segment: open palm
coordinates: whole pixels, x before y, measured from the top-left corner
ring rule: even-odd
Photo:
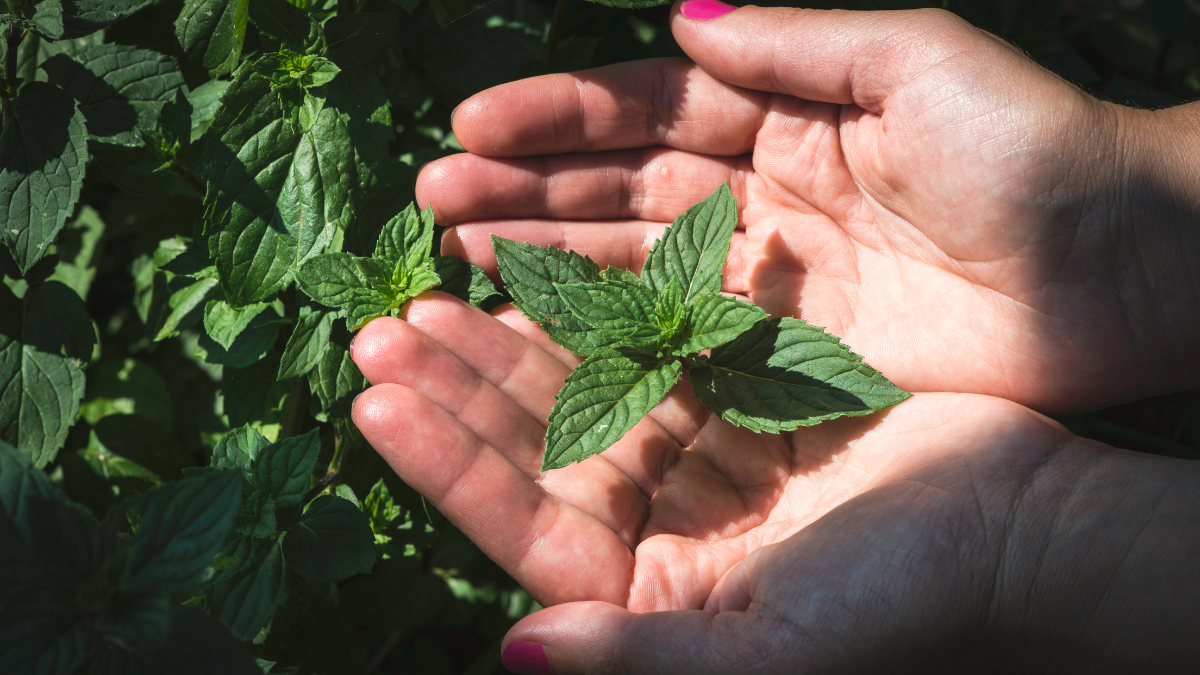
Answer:
[[[600,263],[638,269],[654,239],[675,216],[729,180],[742,212],[723,281],[725,292],[745,295],[774,315],[794,315],[830,329],[903,389],[986,393],[1048,410],[1094,407],[1108,401],[1114,369],[1136,372],[1137,347],[1147,341],[1125,320],[1131,313],[1117,284],[1125,265],[1137,260],[1137,249],[1112,245],[1109,186],[1119,174],[1115,108],[1092,99],[996,39],[944,13],[870,13],[857,18],[791,10],[802,19],[788,24],[766,11],[749,8],[704,24],[674,17],[675,36],[696,63],[680,59],[645,61],[506,84],[467,100],[455,113],[454,132],[470,154],[452,156],[425,166],[418,183],[418,201],[432,204],[440,224],[453,225],[442,246],[495,273],[488,234],[578,250]]]
[[[419,490],[544,605],[596,599],[638,611],[699,608],[720,599],[712,593],[727,571],[758,549],[781,542],[862,492],[906,480],[909,473],[949,457],[952,463],[972,454],[1003,460],[983,446],[1005,447],[1012,436],[1065,434],[1029,411],[998,399],[968,395],[921,395],[877,417],[839,420],[783,435],[757,434],[723,423],[701,406],[684,382],[615,446],[587,461],[539,475],[546,418],[564,379],[577,359],[547,340],[541,330],[510,307],[495,318],[446,295],[431,293],[411,303],[405,321],[387,318],[372,321],[355,339],[352,355],[373,386],[356,402],[355,421],[366,437],[404,480]],[[958,478],[936,487],[941,492],[970,493],[969,482]],[[1028,443],[1020,452],[1037,457],[1054,443]],[[963,525],[949,521],[937,528],[962,534]],[[1029,468],[1007,455],[1010,472]],[[890,515],[902,521],[909,516],[895,510]],[[883,545],[910,546],[900,540]]]

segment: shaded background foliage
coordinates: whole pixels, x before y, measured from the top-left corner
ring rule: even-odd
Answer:
[[[179,175],[134,176],[88,166],[78,204],[42,266],[23,275],[10,260],[2,260],[5,283],[19,296],[33,285],[60,282],[81,296],[98,332],[94,349],[84,336],[69,345],[88,366],[78,418],[45,473],[66,495],[102,519],[123,500],[209,463],[215,444],[232,429],[249,424],[274,439],[316,430],[321,448],[312,482],[333,493],[363,501],[381,477],[395,499],[391,556],[376,563],[373,573],[333,583],[294,576],[286,605],[253,640],[258,657],[277,663],[270,672],[325,673],[499,673],[499,640],[511,624],[536,606],[516,584],[387,468],[344,420],[355,386],[309,386],[304,377],[275,381],[279,361],[304,300],[281,292],[274,326],[263,334],[259,361],[221,365],[203,325],[192,325],[169,339],[155,341],[169,319],[163,303],[185,284],[186,247],[173,251],[166,240],[194,237],[194,224],[204,219],[203,188]],[[422,163],[461,150],[449,128],[449,114],[460,101],[484,88],[518,78],[656,56],[682,56],[666,25],[670,6],[628,11],[577,0],[296,0],[295,4],[318,18],[357,11],[394,13],[394,33],[365,64],[382,82],[391,110],[394,137],[387,141],[391,191],[365,199],[359,206],[361,227],[345,231],[343,248],[361,255],[369,254],[381,223],[412,199],[412,180]],[[875,9],[943,7],[1014,43],[1046,66],[1100,98],[1152,109],[1192,100],[1200,94],[1200,0],[848,0],[805,3],[820,8]],[[203,90],[212,62],[181,50],[174,29],[184,0],[161,0],[90,36],[50,43],[27,39],[17,53],[17,73],[25,82],[82,78],[76,60],[98,44],[131,45],[176,58],[193,95]],[[1124,448],[1200,459],[1200,391],[1164,396],[1063,419],[1072,430]],[[253,58],[267,49],[265,38],[251,25],[246,29],[243,58]],[[193,120],[211,118],[219,90],[193,98]],[[336,449],[343,454],[336,481],[316,484]],[[92,141],[89,152],[112,165],[123,151]],[[344,348],[350,336],[341,320],[334,322],[330,341]],[[109,92],[85,79],[77,83],[102,105]],[[17,323],[1,321],[0,333],[15,332]]]

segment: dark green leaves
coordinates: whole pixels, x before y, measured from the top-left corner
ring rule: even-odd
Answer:
[[[839,417],[865,415],[901,402],[911,396],[894,385],[824,330],[791,317],[760,323],[733,341],[715,349],[705,366],[692,370],[688,378],[698,398],[710,409],[729,422],[758,431],[777,433]]]
[[[87,36],[151,4],[152,0],[63,0],[64,29],[63,38],[67,39]]]
[[[23,274],[40,260],[69,217],[80,193],[87,159],[86,132],[83,115],[69,95],[56,86],[35,82],[26,85],[11,105],[15,116],[0,132],[0,218],[3,222],[2,238]]]
[[[220,548],[233,523],[240,501],[242,482],[239,471],[228,471],[208,476],[185,479],[156,489],[140,497],[136,505],[141,515],[130,568],[135,582],[159,584],[165,592],[181,592],[192,587]]]
[[[374,537],[369,523],[353,502],[337,497],[321,497],[312,502],[297,525],[289,530],[283,541],[283,552],[289,567],[305,577],[319,581],[335,581],[360,573],[369,573],[375,562]]]
[[[254,463],[254,476],[256,489],[265,493],[272,499],[277,507],[282,508],[300,505],[302,497],[309,487],[309,477],[315,465],[320,447],[320,441],[316,429],[306,434],[281,440],[268,446],[261,451]]]
[[[306,13],[285,0],[255,0],[250,6],[250,18],[262,33],[285,49],[301,54],[322,54],[326,47],[324,35],[319,24]]]
[[[737,220],[737,206],[726,184],[679,217],[652,248],[640,277],[615,267],[599,272],[591,261],[573,253],[492,238],[500,271],[515,305],[558,343],[587,358],[567,379],[550,414],[542,470],[559,468],[601,452],[616,442],[664,397],[688,365],[694,392],[706,406],[730,422],[759,431],[776,433],[845,415],[863,415],[892,405],[909,397],[824,331],[791,318],[766,322],[767,313],[752,304],[720,294],[724,264]],[[699,353],[713,349],[710,359]]]
[[[249,0],[185,0],[183,9],[175,21],[175,35],[188,60],[198,65],[212,77],[232,72],[239,62],[249,9]]]
[[[365,258],[346,253],[330,253],[316,256],[304,263],[297,278],[302,289],[314,300],[327,306],[345,309],[349,330],[357,330],[371,320],[386,315],[395,315],[406,301],[439,284],[440,280],[430,256],[434,224],[432,210],[419,211],[411,203],[406,209],[391,219],[383,228],[377,241],[373,257]]]
[[[682,364],[674,360],[660,360],[634,351],[609,349],[596,352],[576,368],[566,381],[551,412],[542,467],[542,471],[563,467],[603,451],[617,441],[660,401],[674,385],[682,372]]]
[[[684,302],[689,302],[701,294],[716,294],[720,292],[723,269],[728,253],[731,238],[737,223],[737,205],[726,183],[722,185],[718,190],[677,218],[661,239],[651,249],[641,275],[646,284],[655,291],[663,291],[673,279],[679,283]]]
[[[6,286],[0,288],[0,438],[28,453],[37,467],[43,466],[55,456],[76,416],[84,389],[83,367],[91,357],[95,341],[95,331],[79,295],[60,282],[49,281],[29,289],[23,299],[17,299]]]
[[[46,71],[49,82],[60,86],[76,99],[87,121],[87,133],[94,140],[126,146],[139,145],[143,142],[138,128],[153,128],[163,105],[175,99],[176,93],[184,83],[175,60],[157,52],[121,45],[99,45],[80,52],[73,57],[58,53],[40,65]]]
[[[340,15],[331,18],[324,25],[328,48],[328,56],[342,68],[348,68],[365,62],[381,47],[394,37],[398,15],[391,12],[367,12],[358,14]]]

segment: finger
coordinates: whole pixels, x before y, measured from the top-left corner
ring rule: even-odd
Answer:
[[[430,337],[400,319],[384,317],[367,324],[355,337],[351,350],[354,361],[371,384],[393,383],[403,385],[420,393],[462,422],[485,443],[494,448],[534,480],[540,473],[540,450],[545,431],[541,421],[533,417],[510,397],[488,382]]]
[[[633,559],[630,549],[604,524],[539,488],[529,477],[443,409],[418,392],[400,385],[383,384],[372,387],[355,399],[353,417],[355,425],[398,475],[427,498],[489,556],[522,584],[543,605],[581,599],[602,598],[610,602],[625,602]]]
[[[590,222],[569,222],[550,220],[509,220],[465,223],[448,228],[442,238],[442,254],[465,258],[481,268],[494,279],[500,279],[491,238],[493,234],[506,239],[574,251],[588,256],[603,269],[611,265],[639,273],[651,248],[665,230],[666,224],[643,221],[629,221],[612,223]],[[723,291],[730,293],[747,294],[750,290],[750,276],[746,255],[747,235],[743,230],[734,231],[723,275]],[[761,270],[760,275],[769,274],[771,270]]]
[[[947,11],[931,10],[860,12],[832,11],[746,6],[712,20],[689,19],[687,8],[674,11],[671,21],[673,34],[681,47],[704,70],[720,80],[749,89],[790,95],[808,100],[842,104],[854,103],[872,112],[880,112],[887,97],[926,70],[978,48],[985,40],[983,33]]]
[[[415,189],[418,204],[432,204],[438,224],[451,225],[470,220],[506,218],[551,218],[571,220],[607,220],[634,219],[670,222],[727,180],[735,195],[741,195],[752,165],[748,156],[716,157],[660,148],[646,148],[602,153],[557,155],[527,158],[495,159],[460,153],[431,162],[420,171]]]
[[[404,318],[413,326],[441,344],[465,364],[512,399],[524,410],[538,420],[547,419],[570,368],[492,317],[452,297],[432,291],[410,302]],[[647,498],[653,494],[663,474],[664,462],[678,452],[680,444],[671,433],[651,417],[640,422],[619,441],[601,455],[580,464],[543,475],[541,481],[560,481],[559,472],[608,472],[604,465],[609,464],[635,484]]]
[[[553,673],[557,675],[626,673],[634,675],[684,672],[697,675],[756,672],[772,657],[778,656],[781,645],[770,644],[777,630],[768,619],[755,612],[729,612],[714,614],[700,610],[636,613],[604,602],[575,602],[544,609],[521,620],[506,634],[501,660],[507,669],[519,673]],[[535,669],[544,662],[550,671]]]
[[[661,145],[705,154],[736,155],[749,151],[762,120],[767,97],[759,92],[742,90],[715,79],[685,59],[654,59],[601,67],[576,73],[547,75],[500,85],[468,98],[454,112],[452,122],[456,139],[472,154],[501,157],[598,151]]]

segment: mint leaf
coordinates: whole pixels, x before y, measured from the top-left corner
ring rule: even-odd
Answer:
[[[301,309],[295,326],[281,357],[277,379],[282,380],[304,376],[318,364],[329,347],[333,324],[338,313],[324,310],[316,310],[304,305]]]
[[[80,38],[91,34],[151,4],[152,0],[62,0],[64,32],[60,38],[65,39]]]
[[[657,321],[655,294],[643,284],[637,276],[626,270],[611,267],[601,273],[600,281],[589,283],[553,284],[566,308],[580,321],[596,328],[615,346],[620,345],[641,349],[657,349],[661,331]]]
[[[63,21],[63,8],[60,0],[34,0],[17,6],[20,10],[23,19],[15,22],[41,37],[48,40],[57,40],[63,37],[64,30]]]
[[[718,294],[721,289],[722,272],[727,258],[731,239],[737,223],[737,205],[727,184],[722,184],[714,193],[679,216],[652,248],[645,263],[641,277],[649,287],[657,292],[662,292],[673,279],[679,283],[684,302],[690,304],[699,294]]]
[[[318,398],[322,411],[331,416],[348,418],[351,413],[351,406],[354,397],[366,388],[367,382],[351,358],[348,350],[339,344],[330,343],[323,356],[315,368],[309,371],[308,380],[312,391]]]
[[[329,307],[344,308],[347,313],[347,325],[354,331],[371,318],[384,315],[399,308],[402,303],[396,296],[391,283],[396,264],[376,258],[362,258],[346,253],[330,253],[316,256],[304,263],[297,276],[297,282],[306,294],[314,300]]]
[[[759,323],[733,341],[714,349],[705,367],[692,370],[689,377],[693,390],[704,405],[727,421],[756,431],[781,432],[843,416],[860,416],[900,403],[912,395],[899,389],[842,344],[837,337],[797,319],[782,318]]]
[[[69,428],[74,423],[84,389],[83,367],[91,357],[96,340],[95,329],[79,296],[61,282],[49,281],[29,289],[19,301],[6,286],[0,288],[0,438],[29,454],[35,465],[40,468],[53,459],[65,440]]]
[[[493,235],[492,241],[500,273],[514,304],[527,318],[540,324],[552,340],[575,353],[586,356],[609,344],[609,340],[571,313],[554,284],[589,283],[598,281],[600,277],[599,267],[588,258],[573,252],[506,240]]]
[[[87,131],[92,140],[128,146],[141,145],[143,141],[138,129],[153,129],[163,106],[174,99],[184,83],[177,64],[173,58],[154,51],[124,45],[104,44],[79,52],[73,58],[62,53],[51,57],[39,66],[46,72],[49,83],[59,85],[78,101],[80,109],[87,121]]]
[[[365,12],[357,14],[339,15],[330,18],[324,25],[328,48],[328,56],[344,69],[366,62],[376,51],[394,38],[398,17],[394,12]]]
[[[101,248],[100,241],[105,230],[105,224],[95,209],[89,206],[82,206],[74,220],[66,226],[55,243],[56,250],[60,260],[49,280],[60,281],[73,289],[85,302],[99,262]]]
[[[283,552],[290,568],[305,577],[318,581],[338,581],[360,573],[369,574],[375,563],[374,537],[368,520],[351,501],[339,497],[323,496],[313,501],[308,507],[297,525],[289,529],[283,540]]]
[[[153,582],[169,593],[182,592],[190,589],[221,547],[233,524],[241,498],[242,479],[239,472],[228,471],[203,477],[183,479],[155,489],[138,497],[137,508],[141,515],[133,548],[133,557],[130,566],[134,583]]]
[[[257,636],[288,597],[288,589],[285,564],[281,544],[267,539],[241,537],[222,551],[223,555],[244,561],[237,569],[218,576],[206,593],[208,609],[239,639],[247,642]]]
[[[433,213],[431,209],[418,211],[414,204],[410,203],[404,210],[392,218],[384,225],[376,244],[374,256],[396,264],[402,263],[407,270],[414,270],[425,264],[430,258],[434,225]]]
[[[578,366],[567,379],[550,414],[542,470],[560,468],[602,452],[616,442],[659,402],[674,385],[682,372],[682,364],[674,360],[662,360],[634,351],[606,349],[594,353]]]
[[[254,462],[262,451],[270,445],[269,441],[256,430],[246,426],[234,429],[223,436],[214,448],[210,460],[210,466],[220,469],[239,469],[249,472]]]
[[[11,103],[14,117],[0,131],[0,210],[6,217],[0,237],[11,253],[22,274],[28,272],[43,256],[70,216],[81,191],[87,155],[87,134],[83,116],[72,99],[59,87],[31,81]]]
[[[676,352],[683,355],[691,355],[727,343],[746,331],[760,321],[767,318],[767,313],[755,305],[730,297],[713,294],[700,294],[693,299],[683,341],[676,348]]]
[[[320,448],[319,429],[315,429],[305,434],[280,440],[261,450],[253,468],[256,488],[273,498],[279,508],[299,506],[303,496],[309,487],[311,473],[316,463]]]
[[[224,105],[214,120],[205,146],[203,173],[207,181],[205,231],[214,234],[210,246],[228,302],[234,306],[269,300],[289,282],[300,265],[330,243],[338,226],[347,224],[360,178],[355,168],[355,152],[344,117],[329,106],[321,110],[310,129],[298,134],[287,121],[268,80],[253,73],[241,73],[224,97]]]
[[[434,261],[434,269],[441,281],[438,290],[454,296],[473,306],[489,311],[492,303],[502,295],[482,269],[467,261],[453,256],[435,256]]]
[[[244,330],[237,334],[227,350],[206,334],[201,336],[196,354],[209,363],[223,365],[232,368],[245,368],[258,362],[265,356],[275,343],[281,328],[280,318],[273,311],[269,312],[264,311],[254,316]],[[227,332],[231,332],[235,326],[224,326]]]
[[[204,325],[207,335],[223,348],[227,350],[232,346],[237,337],[243,333],[252,321],[256,317],[270,306],[266,303],[257,303],[235,308],[231,306],[224,300],[211,300],[205,305],[204,316]]]
[[[318,23],[305,12],[285,0],[253,0],[250,9],[250,19],[265,36],[281,44],[282,47],[301,54],[324,54],[326,47],[324,35]]]
[[[232,72],[238,65],[241,52],[249,9],[249,0],[185,0],[183,8],[174,23],[176,37],[188,60],[197,64],[212,78]]]

